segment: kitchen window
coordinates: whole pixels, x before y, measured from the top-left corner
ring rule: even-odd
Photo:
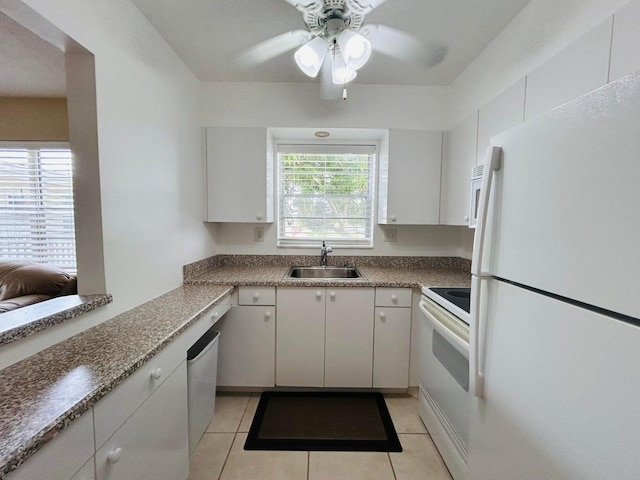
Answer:
[[[72,160],[69,145],[65,143],[11,144],[4,142],[0,144],[0,260],[19,259],[54,265],[72,274],[77,273],[76,257],[72,176]]]
[[[288,145],[278,144],[277,149],[278,233],[277,238],[278,246],[295,246],[316,247],[325,239],[331,246],[354,247],[372,247],[373,216],[376,145]]]

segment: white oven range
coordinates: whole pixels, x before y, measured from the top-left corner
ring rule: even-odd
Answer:
[[[420,304],[421,315],[420,332],[420,368],[419,409],[420,416],[434,441],[454,480],[466,480],[468,476],[467,466],[471,396],[469,389],[469,288],[446,288],[424,288]]]

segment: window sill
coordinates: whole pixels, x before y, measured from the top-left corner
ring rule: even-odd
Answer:
[[[106,305],[112,302],[112,296],[108,294],[97,294],[93,295],[73,295],[58,297],[1,314],[0,315],[0,345],[7,344],[28,336],[52,326],[59,324]]]

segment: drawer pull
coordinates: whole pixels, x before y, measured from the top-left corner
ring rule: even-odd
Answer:
[[[254,293],[253,297],[256,301],[257,300],[260,298],[260,294],[258,293]]]
[[[268,319],[271,317],[271,313],[270,311],[266,311],[265,314],[265,318]]]
[[[117,464],[120,459],[122,455],[123,449],[120,447],[117,448],[109,452],[107,456],[107,461],[112,464]]]
[[[336,292],[332,291],[331,293],[330,291],[330,297],[333,299],[335,299],[336,295]]]
[[[213,320],[217,320],[219,317],[219,313],[220,312],[217,311],[213,312],[212,317]]]
[[[391,297],[391,298],[393,302],[397,302],[398,298],[396,294],[393,294]]]
[[[321,291],[317,291],[316,294],[316,298],[320,299],[322,297],[322,293]]]
[[[386,314],[384,312],[380,312],[379,317],[380,315],[380,318],[384,320],[386,318]]]
[[[158,367],[158,368],[155,369],[151,371],[151,377],[156,380],[160,379],[162,375],[162,369]]]

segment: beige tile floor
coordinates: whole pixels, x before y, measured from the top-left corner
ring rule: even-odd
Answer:
[[[449,473],[419,417],[417,399],[410,396],[389,396],[385,398],[403,449],[403,453],[354,452],[244,451],[243,446],[259,400],[259,394],[234,394],[217,396],[214,420],[209,426],[190,460],[190,480],[365,480],[452,480]]]

